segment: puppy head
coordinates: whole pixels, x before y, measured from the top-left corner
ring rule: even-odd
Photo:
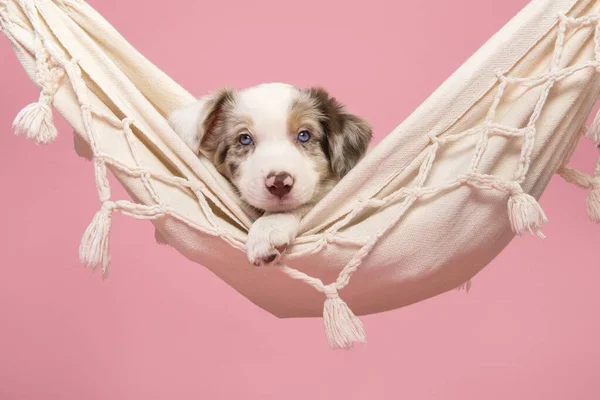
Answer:
[[[245,202],[258,209],[272,212],[289,211],[317,201],[338,181],[356,165],[365,153],[372,135],[370,125],[364,120],[347,112],[343,105],[321,88],[301,90],[287,84],[274,83],[257,86],[238,92],[232,89],[221,89],[174,113],[169,118],[169,124],[195,153],[204,155],[215,165],[218,171],[232,182]]]

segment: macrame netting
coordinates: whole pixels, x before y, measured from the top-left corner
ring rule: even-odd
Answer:
[[[536,174],[545,176],[539,182],[527,181],[539,152],[540,124],[545,131],[550,122],[540,119],[558,86],[577,75],[600,69],[600,26],[596,1],[562,1],[572,6],[554,14],[553,22],[534,33],[529,47],[544,40],[553,43],[548,61],[541,54],[525,76],[514,75],[515,63],[496,73],[492,86],[479,97],[486,100],[472,104],[446,126],[429,129],[420,137],[414,157],[385,175],[368,190],[356,191],[355,201],[322,223],[309,224],[283,258],[282,264],[273,268],[313,288],[324,296],[323,317],[328,341],[332,347],[349,348],[353,343],[366,341],[363,325],[338,293],[349,285],[353,276],[369,259],[382,240],[399,233],[392,233],[419,203],[426,204],[437,198],[464,190],[495,194],[485,202],[504,201],[509,225],[514,234],[521,235],[527,232],[543,237],[541,229],[547,218],[537,201],[551,174],[556,171],[568,181],[590,190],[587,200],[587,211],[593,221],[600,222],[600,158],[592,176],[566,166],[582,131],[600,146],[600,116],[588,129],[582,124],[600,90],[597,78],[591,74],[576,88],[589,91],[583,99],[573,100],[578,109],[572,113],[571,134],[565,135],[547,173],[536,169]],[[75,99],[78,109],[60,110],[75,128],[76,150],[93,162],[100,208],[82,237],[79,254],[81,262],[93,269],[100,268],[105,276],[110,268],[109,237],[113,214],[117,212],[138,219],[152,220],[157,227],[157,242],[184,248],[188,239],[182,234],[165,237],[164,220],[176,221],[201,235],[217,239],[236,251],[238,263],[245,250],[245,235],[253,216],[243,216],[218,177],[205,174],[200,180],[180,171],[185,169],[145,132],[156,130],[169,131],[174,152],[185,152],[165,123],[156,128],[123,105],[117,105],[116,89],[96,86],[91,67],[69,51],[82,50],[76,42],[68,42],[69,34],[59,31],[58,24],[61,20],[75,33],[76,27],[71,18],[81,25],[93,11],[81,0],[20,0],[0,2],[0,26],[15,48],[24,66],[41,91],[39,100],[23,109],[14,121],[15,132],[41,144],[51,143],[56,137],[51,108],[60,87]],[[306,264],[326,263],[333,250],[343,249],[343,263],[329,282],[291,265],[296,261]],[[452,146],[462,146],[469,151],[468,161],[442,179],[432,180],[433,172],[447,156]],[[506,146],[514,146],[515,162],[509,174],[494,173],[488,154],[494,153],[500,141]],[[516,94],[531,99],[532,106],[516,125],[504,123],[502,117],[510,112],[500,104],[513,102]],[[202,217],[192,219],[162,188],[167,186],[192,195]],[[107,169],[114,173],[137,201],[112,199]],[[90,26],[80,42],[96,50],[93,40],[101,42],[94,30],[98,26]],[[401,305],[445,291],[448,284],[427,290]],[[148,161],[153,151],[168,159],[168,167],[160,168]],[[391,306],[365,305],[361,313],[370,313],[397,306],[392,301]],[[580,44],[582,50],[571,53],[565,51],[567,38]],[[481,123],[464,123],[457,117],[481,114]],[[495,237],[502,248],[509,240],[499,225]],[[192,96],[183,95],[170,104],[171,109],[190,101]],[[375,256],[375,262],[384,258],[391,264],[397,262],[392,253]],[[365,220],[373,221],[363,234],[357,227]],[[455,285],[468,291],[472,285],[469,279]],[[481,268],[492,258],[479,255]],[[120,134],[120,138],[102,133],[109,129]],[[209,242],[199,252],[212,252]],[[234,258],[231,254],[217,254],[221,259]],[[116,35],[107,25],[105,35]],[[379,146],[392,146],[390,138]],[[127,70],[125,61],[116,67]],[[584,15],[572,17],[568,10]],[[542,7],[539,0],[530,8]],[[324,206],[315,213],[328,211]],[[428,273],[420,271],[423,280]],[[418,282],[418,272],[412,278]],[[478,229],[476,225],[464,229]]]

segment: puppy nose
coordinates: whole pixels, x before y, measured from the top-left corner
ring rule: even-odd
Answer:
[[[280,198],[289,193],[293,187],[294,181],[290,174],[286,173],[270,173],[266,179],[265,184],[270,193]]]

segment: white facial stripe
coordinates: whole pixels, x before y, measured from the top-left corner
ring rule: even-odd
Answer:
[[[292,86],[283,84],[266,84],[250,88],[241,92],[238,107],[239,112],[249,116],[253,123],[252,132],[255,142],[275,141],[279,141],[283,139],[287,132],[287,124],[290,110],[298,90]]]

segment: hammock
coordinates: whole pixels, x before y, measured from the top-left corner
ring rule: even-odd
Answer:
[[[80,260],[87,266],[109,272],[109,234],[113,212],[154,223],[157,242],[169,244],[186,257],[205,266],[255,304],[278,317],[323,317],[330,346],[344,348],[366,340],[363,326],[356,315],[372,314],[405,306],[459,287],[469,290],[471,278],[485,266],[516,236],[529,232],[542,237],[541,227],[547,218],[537,202],[554,173],[590,191],[586,207],[592,221],[600,222],[600,159],[592,176],[566,167],[581,135],[585,134],[600,145],[600,117],[588,129],[584,124],[600,92],[600,0],[533,0],[449,78],[416,111],[384,139],[301,221],[299,234],[278,267],[255,268],[248,263],[244,249],[247,232],[255,216],[245,213],[230,185],[205,158],[197,158],[168,125],[166,117],[195,98],[144,58],[110,25],[82,0],[0,0],[0,25],[28,75],[41,89],[39,100],[23,109],[14,121],[14,130],[41,144],[51,143],[57,134],[52,121],[51,104],[73,125],[76,151],[94,163],[100,208],[85,232],[80,247]],[[132,201],[113,199],[106,171],[110,171],[130,194]]]

